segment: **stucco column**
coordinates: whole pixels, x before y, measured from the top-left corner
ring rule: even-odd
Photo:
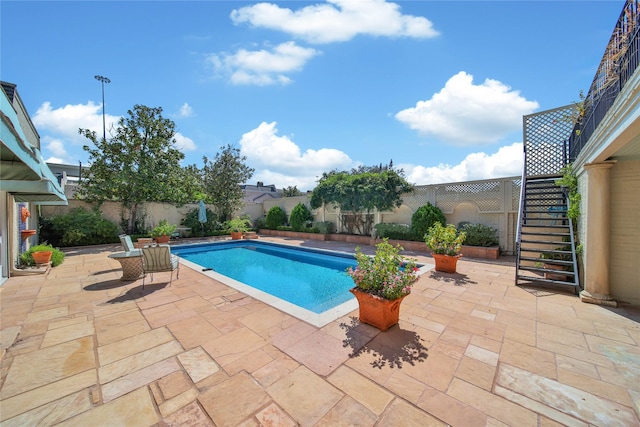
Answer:
[[[582,302],[616,307],[617,303],[610,295],[609,278],[610,252],[610,170],[616,162],[587,163],[584,167],[587,173],[586,234],[584,255],[585,289],[579,294]]]

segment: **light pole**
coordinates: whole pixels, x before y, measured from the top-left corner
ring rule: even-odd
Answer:
[[[110,79],[106,77],[99,75],[95,75],[95,79],[101,82],[102,90],[102,101],[103,129],[103,139],[106,143],[106,131],[105,116],[105,112],[104,91],[104,84],[106,83],[110,83]]]

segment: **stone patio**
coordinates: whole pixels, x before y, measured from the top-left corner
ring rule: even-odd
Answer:
[[[640,309],[628,306],[616,309],[581,303],[576,296],[550,291],[514,287],[514,260],[504,257],[494,263],[462,258],[454,275],[431,271],[422,276],[402,305],[400,324],[383,333],[357,321],[357,310],[319,329],[183,266],[170,287],[168,273],[155,274],[154,282],[122,282],[120,264],[107,256],[121,249],[117,245],[67,250],[65,262],[44,275],[12,277],[0,287],[1,372],[0,421],[3,427],[32,425],[109,426],[298,426],[636,426],[640,425]],[[354,251],[350,244],[288,240],[284,243]],[[432,259],[410,253],[424,263]]]

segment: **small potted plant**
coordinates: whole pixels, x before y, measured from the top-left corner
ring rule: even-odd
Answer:
[[[20,255],[20,260],[23,265],[30,266],[40,266],[49,265],[55,267],[63,262],[64,258],[64,253],[58,249],[54,248],[51,244],[43,243],[32,246]]]
[[[357,267],[347,269],[347,273],[354,281],[355,287],[350,290],[358,300],[359,306],[359,318],[361,322],[375,326],[383,332],[399,322],[400,303],[411,291],[411,286],[417,279],[417,267],[414,259],[406,259],[398,253],[403,248],[398,245],[394,247],[385,238],[381,243],[377,244],[375,256],[371,257],[361,252],[360,248],[356,248]]]
[[[449,224],[445,227],[440,222],[436,222],[428,231],[424,236],[425,242],[432,252],[432,255],[435,261],[435,267],[436,271],[451,273],[455,273],[458,259],[462,256],[459,252],[466,237],[465,232],[458,232],[454,224]]]
[[[158,244],[168,243],[172,234],[176,231],[177,225],[169,224],[167,220],[161,220],[156,227],[151,230],[151,235],[155,240]]]
[[[227,221],[226,225],[227,229],[231,235],[231,238],[234,240],[242,239],[243,233],[247,232],[251,227],[248,219],[246,218],[237,217],[228,221]]]

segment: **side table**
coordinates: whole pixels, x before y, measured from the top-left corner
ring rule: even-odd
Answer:
[[[120,280],[127,281],[133,281],[143,277],[142,252],[139,248],[135,250],[126,252],[119,252],[109,255],[108,257],[119,261],[122,267],[123,273]]]

